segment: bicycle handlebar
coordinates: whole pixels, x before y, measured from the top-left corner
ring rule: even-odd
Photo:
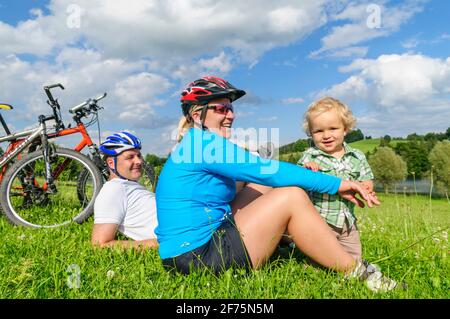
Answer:
[[[65,89],[63,85],[59,83],[55,84],[53,84],[48,86],[44,86],[44,90],[53,89],[51,88],[59,87],[64,90]]]
[[[59,108],[59,106],[53,97],[53,96],[49,90],[58,87],[59,87],[64,90],[65,89],[63,85],[59,83],[56,84],[48,85],[49,86],[44,86],[44,91],[45,91],[47,96],[52,104],[52,106],[55,106]]]
[[[95,105],[97,102],[106,97],[107,93],[104,93],[104,94],[94,99],[89,99],[69,109],[69,113],[73,114],[82,109],[87,105]]]

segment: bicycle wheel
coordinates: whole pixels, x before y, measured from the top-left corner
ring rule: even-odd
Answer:
[[[56,148],[51,157],[50,166],[54,179],[55,190],[46,187],[45,176],[45,161],[41,151],[37,151],[27,155],[22,159],[13,164],[7,172],[0,188],[1,204],[4,213],[12,224],[38,228],[43,227],[48,228],[62,226],[72,222],[80,223],[87,219],[92,213],[95,198],[101,188],[102,178],[100,173],[94,163],[87,157],[73,150],[61,148]],[[85,186],[85,201],[81,204],[77,195],[77,181],[79,174],[85,169],[89,177]]]
[[[92,183],[92,177],[88,169],[84,168],[82,171],[79,175],[78,179],[77,180],[77,196],[81,206],[83,206],[83,207],[89,203],[90,194],[89,187]],[[108,176],[103,174],[101,174],[101,183],[100,187],[102,187],[104,183],[108,180]],[[93,213],[93,209],[91,213],[92,214]]]
[[[146,190],[152,191],[150,192],[155,192],[156,185],[155,180],[156,180],[155,176],[155,172],[153,166],[150,164],[144,161],[142,165],[142,178],[138,181],[148,189]]]
[[[155,176],[153,168],[150,164],[144,162],[142,165],[142,175],[138,182],[146,187],[148,191],[155,192]],[[84,169],[79,176],[77,183],[78,197],[81,204],[86,203],[86,197],[85,193],[86,185],[90,183],[90,176],[87,170],[88,169]],[[108,180],[109,176],[102,175],[102,184]]]

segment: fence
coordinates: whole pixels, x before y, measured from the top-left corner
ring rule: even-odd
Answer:
[[[388,192],[393,193],[420,194],[425,194],[430,195],[430,189],[431,185],[430,180],[426,179],[413,180],[408,180],[401,182],[395,183],[393,187],[388,187]],[[432,194],[434,196],[445,196],[445,194],[437,189],[435,185],[433,185]],[[378,192],[385,192],[382,184],[375,182],[375,190]]]

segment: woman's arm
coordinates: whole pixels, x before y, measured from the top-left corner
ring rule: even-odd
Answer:
[[[272,187],[298,186],[306,190],[323,193],[336,194],[340,184],[341,179],[333,176],[320,173],[316,173],[302,167],[292,164],[275,160],[263,159],[253,155],[242,148],[220,137],[216,137],[217,141],[204,141],[213,145],[204,144],[202,150],[216,149],[215,154],[223,154],[223,158],[205,158],[201,164],[203,169],[209,172],[227,177],[237,181],[245,181]],[[206,150],[202,155],[207,156]]]

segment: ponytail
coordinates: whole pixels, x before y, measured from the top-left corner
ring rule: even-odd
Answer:
[[[189,113],[187,116],[183,116],[179,121],[177,131],[177,143],[181,141],[183,137],[187,130],[193,127],[194,127],[194,122],[191,116],[194,112],[203,110],[204,105],[194,105],[190,107]]]
[[[186,117],[185,116],[181,116],[183,117],[179,120],[177,131],[177,143],[181,141],[184,135],[188,129],[193,127],[193,123],[192,121],[188,121]]]

